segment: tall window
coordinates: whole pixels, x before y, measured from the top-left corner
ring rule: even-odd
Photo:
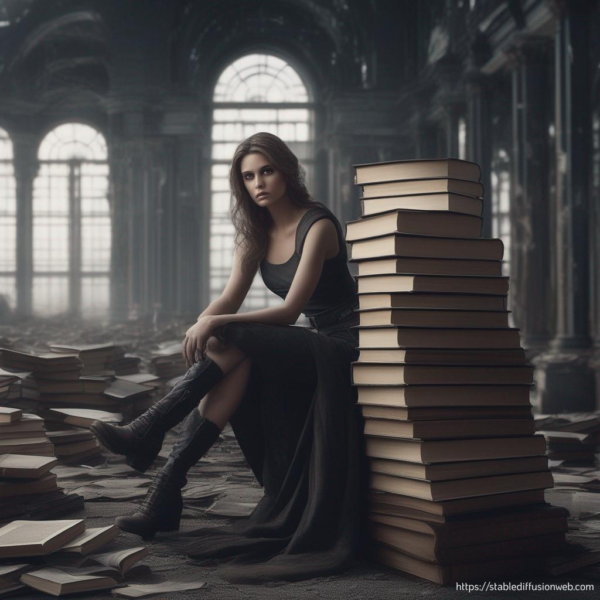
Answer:
[[[504,252],[503,275],[510,276],[510,270],[511,232],[510,221],[510,163],[508,154],[504,149],[500,148],[494,154],[492,162],[492,171],[491,175],[492,191],[492,236],[495,238],[501,238],[504,244]]]
[[[11,140],[6,131],[0,128],[0,295],[5,297],[11,309],[15,310],[16,304],[16,198],[15,181],[13,167],[13,149]]]
[[[229,213],[231,201],[228,179],[230,163],[237,145],[252,134],[263,131],[277,135],[286,142],[299,159],[307,173],[307,185],[312,188],[313,166],[313,111],[309,102],[308,91],[297,72],[286,62],[274,56],[261,54],[251,54],[243,57],[230,64],[222,73],[216,85],[213,98],[214,103],[212,133],[211,221],[210,271],[211,300],[219,296],[225,286],[233,264],[234,242],[234,232]],[[280,304],[282,300],[266,289],[260,277],[256,277],[241,310],[252,310]]]
[[[86,318],[102,318],[108,316],[110,291],[109,271],[110,267],[111,229],[109,206],[107,197],[108,171],[106,142],[101,134],[87,125],[72,123],[58,126],[44,138],[39,149],[40,169],[34,185],[33,214],[33,312],[41,316],[49,316],[68,311]]]

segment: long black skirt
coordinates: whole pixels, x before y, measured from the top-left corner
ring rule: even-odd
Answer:
[[[224,563],[218,574],[228,581],[240,583],[261,583],[278,580],[295,581],[340,572],[364,555],[366,532],[366,463],[363,444],[363,420],[356,402],[356,390],[351,384],[351,363],[359,358],[357,330],[349,328],[357,322],[356,315],[348,321],[317,331],[302,327],[230,322],[213,333],[239,347],[253,361],[248,387],[240,406],[230,422],[242,451],[264,491],[264,495],[249,518],[231,526],[199,529],[182,535],[196,538],[183,549],[188,556],[200,559],[218,559]]]

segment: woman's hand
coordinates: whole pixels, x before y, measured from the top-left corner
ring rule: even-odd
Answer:
[[[200,318],[194,325],[187,330],[185,339],[183,340],[182,352],[188,366],[189,367],[205,356],[206,346],[213,330],[218,327],[218,323],[214,316],[206,316]]]

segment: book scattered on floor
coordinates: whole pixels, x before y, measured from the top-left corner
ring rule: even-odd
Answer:
[[[171,592],[195,590],[206,586],[206,582],[192,582],[166,581],[155,584],[132,584],[124,587],[120,587],[114,590],[113,594],[131,598],[139,598],[158,594],[162,594]]]
[[[0,525],[9,524],[15,519],[41,521],[49,519],[55,519],[80,510],[84,507],[84,497],[76,493],[65,494],[61,489],[56,489],[47,493],[5,498],[0,500]]]
[[[74,520],[40,521],[32,521],[16,520],[0,529],[0,558],[6,558],[46,555],[57,550],[77,537],[85,530],[85,523],[83,519]]]
[[[120,531],[114,524],[106,527],[90,528],[85,531],[79,536],[61,548],[62,552],[76,553],[83,555],[87,555],[94,552],[114,539],[119,535]]]
[[[89,555],[89,558],[105,566],[118,569],[123,575],[133,566],[142,560],[150,554],[149,548],[145,547],[135,547],[135,548],[98,554]]]
[[[0,454],[21,454],[41,456],[54,456],[54,447],[45,435],[45,432],[39,432],[37,437],[0,439]]]
[[[29,437],[40,436],[44,436],[44,421],[39,416],[26,413],[22,415],[21,420],[0,424],[0,440],[5,439]]]
[[[37,590],[56,596],[61,596],[65,595],[113,588],[117,586],[117,582],[112,578],[104,576],[80,575],[73,575],[65,572],[58,568],[46,568],[27,573],[21,576],[20,581],[26,585]]]
[[[41,494],[58,489],[57,484],[57,476],[52,473],[48,473],[42,477],[37,479],[0,480],[0,499],[35,494]]]
[[[0,424],[11,423],[19,420],[22,416],[22,411],[18,409],[6,407],[0,407]]]
[[[123,419],[122,413],[113,413],[99,410],[78,408],[51,408],[47,410],[39,411],[39,414],[45,419],[56,422],[64,423],[76,426],[87,428],[96,420],[103,421],[109,423],[120,423]]]
[[[14,564],[10,565],[0,565],[0,592],[7,592],[10,588],[19,583],[19,579],[21,575],[33,567],[29,564]]]

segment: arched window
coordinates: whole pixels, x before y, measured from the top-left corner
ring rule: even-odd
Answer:
[[[86,318],[100,318],[108,316],[110,292],[109,272],[110,268],[111,232],[109,205],[107,197],[108,181],[107,149],[104,137],[92,127],[76,122],[55,127],[43,140],[39,149],[40,170],[34,185],[33,216],[33,313],[42,316],[48,316],[68,311]]]
[[[7,132],[0,128],[0,295],[5,297],[11,309],[16,309],[16,195],[13,165],[13,148],[11,140]]]
[[[297,72],[285,61],[272,55],[260,54],[251,54],[234,61],[221,74],[216,85],[213,98],[211,202],[210,276],[211,300],[219,296],[224,288],[232,268],[234,245],[234,232],[229,213],[231,198],[228,180],[229,168],[236,146],[252,134],[263,131],[275,134],[285,141],[300,160],[307,173],[307,185],[312,189],[313,165],[313,112],[307,89]],[[260,277],[256,277],[241,310],[252,310],[280,304],[282,300],[266,289]]]

